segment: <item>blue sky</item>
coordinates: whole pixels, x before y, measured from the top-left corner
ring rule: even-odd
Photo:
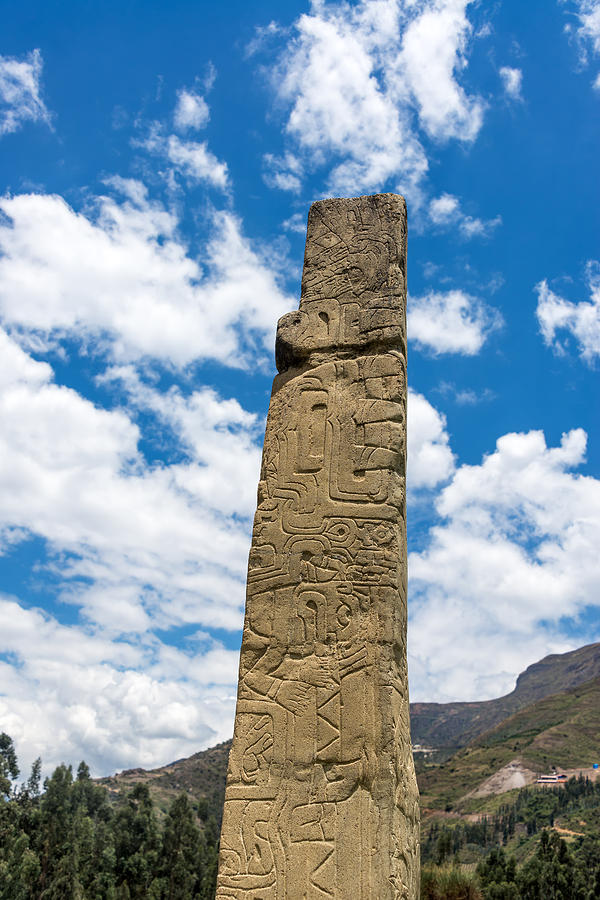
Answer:
[[[277,318],[298,303],[307,207],[318,198],[397,190],[406,196],[409,210],[409,659],[412,700],[480,699],[509,691],[518,672],[545,655],[599,640],[600,436],[596,383],[600,353],[599,189],[600,7],[598,0],[496,0],[373,0],[301,3],[105,2],[37,2],[3,4],[0,62],[0,728],[12,734],[24,765],[40,754],[47,766],[85,758],[97,775],[136,765],[157,766],[227,738],[232,732],[247,556],[265,419],[274,367],[273,340]]]

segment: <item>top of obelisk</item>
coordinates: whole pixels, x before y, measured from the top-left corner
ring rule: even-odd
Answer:
[[[364,352],[367,347],[405,349],[406,257],[406,206],[403,196],[388,193],[352,198],[327,199],[312,203],[309,213],[300,306],[298,311],[287,314],[279,322],[276,346],[276,363],[280,372],[292,367],[315,364],[326,357],[342,357]]]

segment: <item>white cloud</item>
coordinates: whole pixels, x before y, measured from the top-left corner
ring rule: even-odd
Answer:
[[[438,499],[437,510],[443,521],[432,529],[429,546],[421,552],[410,554],[409,567],[411,582],[411,677],[419,686],[419,700],[477,699],[499,695],[513,687],[516,673],[549,652],[561,652],[573,646],[561,623],[574,618],[588,605],[597,606],[600,581],[596,559],[600,532],[600,481],[568,471],[584,462],[586,435],[580,428],[563,435],[560,447],[547,447],[542,431],[505,435],[498,440],[496,450],[476,466],[462,465]]]
[[[418,187],[428,168],[427,157],[417,133],[416,117],[427,135],[438,140],[473,140],[481,127],[484,105],[480,98],[468,96],[457,79],[465,65],[471,27],[465,14],[470,0],[420,0],[406,5],[398,0],[362,0],[356,4],[315,2],[309,14],[302,15],[295,24],[296,32],[282,54],[272,78],[279,98],[290,109],[285,130],[308,168],[333,163],[329,176],[329,189],[339,191],[380,190],[393,179],[397,188],[418,198]]]
[[[407,412],[407,479],[409,491],[421,488],[433,488],[450,477],[454,470],[454,459],[449,444],[445,417],[436,410],[424,396],[409,389]]]
[[[416,101],[422,126],[430,136],[444,140],[455,138],[465,141],[472,141],[482,126],[484,107],[483,101],[477,97],[469,97],[456,79],[456,73],[467,66],[466,57],[467,44],[472,30],[466,15],[469,0],[437,0],[437,2],[417,3],[418,15],[410,21],[403,35],[400,65],[401,78],[411,91]]]
[[[181,447],[195,464],[172,464],[169,468],[176,485],[192,495],[202,499],[203,503],[221,514],[242,516],[248,520],[254,515],[261,452],[254,441],[258,431],[257,416],[243,409],[236,399],[223,400],[212,389],[204,387],[186,396],[175,385],[164,393],[145,384],[133,366],[112,367],[98,380],[105,383],[119,382],[125,387],[131,404],[138,409],[151,412],[171,429]]]
[[[115,179],[111,182],[129,196],[119,202],[107,196],[98,197],[90,213],[77,213],[57,195],[25,194],[0,199],[0,210],[5,214],[0,223],[0,312],[6,323],[43,343],[68,334],[83,341],[93,338],[95,349],[108,349],[114,358],[123,361],[152,357],[179,367],[198,359],[212,358],[233,366],[245,366],[271,350],[276,319],[295,304],[281,289],[278,277],[243,234],[240,221],[229,211],[213,212],[209,236],[200,259],[191,257],[178,233],[178,220],[175,213],[148,199],[145,189],[139,182]]]
[[[458,198],[445,192],[440,196],[431,200],[429,210],[431,220],[436,224],[450,224],[456,217],[460,215],[460,206]]]
[[[184,88],[177,91],[177,101],[173,116],[175,127],[180,130],[194,129],[198,130],[206,125],[210,117],[210,111],[205,99],[194,91]]]
[[[56,763],[55,752],[68,759],[85,758],[101,772],[135,764],[157,765],[227,737],[231,730],[238,654],[213,643],[181,649],[165,643],[173,629],[203,626],[236,630],[241,627],[246,563],[260,456],[257,419],[234,400],[223,400],[206,388],[184,395],[177,387],[164,394],[142,383],[131,366],[111,371],[104,384],[120,379],[147,426],[149,413],[171,427],[173,445],[180,450],[178,463],[149,466],[139,451],[140,429],[124,411],[100,409],[71,389],[52,382],[52,367],[31,357],[0,329],[0,550],[33,535],[44,540],[48,561],[38,564],[38,576],[50,570],[59,586],[59,600],[77,607],[82,625],[63,625],[39,611],[22,607],[15,598],[0,597],[0,654],[9,654],[1,665],[0,717],[26,758],[42,753],[48,765]]]
[[[539,283],[536,287],[538,298],[536,311],[541,333],[546,344],[559,353],[565,353],[565,346],[557,339],[557,333],[563,331],[569,333],[578,343],[581,357],[588,363],[593,362],[596,357],[600,356],[600,264],[591,261],[587,267],[587,274],[591,300],[574,303],[564,299],[549,289],[546,279]]]
[[[405,112],[397,107],[376,76],[370,46],[365,46],[364,35],[356,18],[365,9],[362,3],[350,15],[347,7],[331,7],[320,15],[302,16],[297,24],[298,38],[285,52],[284,70],[279,85],[279,94],[292,106],[286,129],[301,150],[314,155],[315,161],[324,161],[329,157],[343,157],[330,174],[330,184],[333,189],[373,190],[400,173],[409,183],[418,182],[428,167],[422,147],[411,132]]]
[[[177,135],[170,135],[166,141],[166,155],[169,161],[185,176],[192,181],[207,182],[215,187],[226,189],[229,183],[228,168],[226,163],[220,161],[208,150],[206,142],[183,141]]]
[[[522,85],[522,69],[505,66],[500,68],[499,72],[503,85],[504,90],[507,96],[512,100],[523,100],[521,91]]]
[[[497,216],[493,219],[489,220],[483,220],[479,218],[463,215],[459,223],[459,229],[461,234],[465,239],[469,239],[473,237],[488,237],[493,230],[502,223],[501,216]]]
[[[155,628],[197,623],[232,629],[240,627],[247,550],[258,475],[257,421],[234,401],[225,401],[209,390],[199,391],[186,398],[174,389],[165,398],[150,390],[146,405],[170,422],[177,442],[187,453],[187,460],[171,465],[148,466],[138,451],[139,429],[123,412],[100,409],[69,388],[52,384],[50,367],[33,361],[1,331],[3,366],[0,381],[0,414],[4,423],[0,440],[0,535],[17,532],[17,539],[32,534],[45,540],[64,587],[64,600],[80,606],[86,619],[113,633],[148,629],[150,620]],[[125,614],[110,600],[121,596]],[[80,579],[92,579],[89,586]]]
[[[40,51],[36,49],[21,60],[0,55],[0,135],[17,131],[26,121],[50,123],[50,116],[41,96],[41,76],[43,63]]]
[[[188,184],[204,184],[227,192],[230,188],[230,181],[227,164],[216,157],[209,149],[206,141],[200,142],[180,138],[177,134],[167,134],[163,124],[155,121],[150,124],[148,136],[141,140],[134,140],[133,144],[166,160],[173,167],[165,173],[167,182],[174,184],[176,172],[185,178]],[[177,95],[177,102],[173,113],[174,125],[180,131],[199,129],[208,122],[210,114],[209,107],[202,96],[187,89],[181,89]],[[208,78],[207,88],[209,90],[214,73],[211,68]]]
[[[271,356],[276,319],[296,303],[283,292],[273,261],[244,235],[240,221],[230,210],[212,211],[204,218],[206,237],[193,257],[181,237],[177,212],[150,198],[142,182],[117,177],[106,180],[112,196],[93,197],[83,211],[75,211],[61,197],[32,193],[0,198],[0,415],[0,553],[34,536],[42,546],[26,602],[0,596],[0,719],[14,737],[24,764],[39,752],[47,765],[85,757],[99,773],[133,765],[158,765],[229,737],[233,720],[238,654],[196,632],[199,626],[237,631],[242,625],[245,574],[260,455],[258,417],[205,386],[192,391],[182,375],[198,360],[211,359],[236,367],[260,366]],[[61,352],[65,341],[113,367],[100,378],[103,393],[125,389],[128,409],[102,409],[71,388],[54,383],[52,366],[32,358],[25,350]],[[156,128],[154,150],[187,179],[228,188],[227,168],[201,145]],[[37,589],[41,603],[54,602],[57,612],[77,610],[79,625],[67,625],[29,606]],[[165,392],[145,382],[151,361],[176,384]],[[199,125],[199,111],[179,103],[175,116],[181,128]],[[161,461],[149,463],[142,450],[159,440]]]
[[[579,44],[582,64],[587,64],[589,51],[596,56],[600,55],[600,0],[571,0],[570,7],[575,9],[579,25],[574,31]],[[594,87],[600,90],[600,72],[594,82]],[[568,33],[573,30],[569,24],[565,29]]]
[[[255,33],[254,38],[246,45],[245,52],[246,57],[250,57],[262,50],[269,41],[281,34],[284,29],[273,20],[266,26],[255,26]]]
[[[407,325],[409,339],[422,349],[429,350],[435,354],[446,353],[457,353],[467,355],[477,354],[490,333],[501,326],[502,318],[498,312],[475,298],[459,290],[452,290],[447,292],[438,292],[432,291],[420,297],[410,297],[407,312]]]
[[[307,229],[306,216],[300,213],[295,213],[282,223],[282,227],[286,230],[304,235]]]
[[[263,174],[263,178],[267,186],[295,193],[299,193],[302,183],[302,166],[297,157],[290,153],[286,153],[283,157],[279,158],[269,153],[264,155],[263,160],[265,170]]]
[[[471,388],[459,388],[453,382],[442,381],[437,389],[440,394],[452,397],[455,403],[461,406],[473,406],[483,402],[487,402],[493,400],[496,396],[494,392],[488,388],[477,391]]]
[[[459,200],[456,196],[444,193],[438,197],[431,199],[429,206],[429,216],[434,225],[447,228],[452,227],[458,230],[461,237],[468,239],[475,237],[487,237],[502,221],[500,215],[491,220],[484,220],[467,215],[461,210]]]
[[[219,189],[225,191],[229,188],[229,177],[227,164],[219,160],[208,148],[207,141],[199,142],[188,140],[182,140],[179,136],[172,134],[164,136],[163,129],[155,122],[147,139],[134,143],[149,152],[164,158],[172,165],[171,176],[176,172],[183,176],[189,183],[203,183]]]
[[[15,598],[0,595],[0,654],[9,654],[10,662],[0,662],[0,721],[15,741],[22,771],[25,775],[34,758],[41,754],[46,772],[60,763],[85,759],[98,776],[123,768],[140,765],[149,767],[165,763],[230,737],[233,721],[238,654],[214,643],[200,651],[184,652],[154,641],[132,644],[109,640],[101,634],[82,627],[62,625],[40,610],[23,608]]]

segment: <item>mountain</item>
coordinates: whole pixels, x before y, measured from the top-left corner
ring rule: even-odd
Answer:
[[[442,810],[468,795],[506,766],[529,772],[530,779],[535,772],[548,771],[552,765],[567,770],[587,767],[600,760],[600,642],[565,654],[549,656],[531,666],[518,677],[514,691],[496,700],[467,703],[411,703],[412,742],[444,749],[446,761],[439,764],[429,760],[419,760],[417,773],[423,806]],[[106,786],[117,803],[138,781],[147,783],[160,810],[165,811],[174,797],[184,790],[199,807],[203,819],[212,813],[220,822],[228,758],[231,740],[213,747],[154,770],[131,769],[98,781]],[[501,778],[498,785],[488,792],[496,793],[507,788]]]
[[[98,783],[105,786],[115,802],[125,797],[135,784],[142,782],[147,784],[160,812],[165,813],[173,799],[182,792],[187,793],[194,804],[198,806],[201,812],[201,818],[205,820],[212,814],[220,824],[224,799],[226,774],[231,740],[201,751],[188,758],[181,759],[159,768],[151,770],[140,768],[129,769],[108,777],[97,779]]]
[[[600,677],[600,643],[594,643],[564,654],[550,655],[530,666],[518,676],[515,689],[501,698],[485,701],[446,703],[411,703],[411,733],[413,743],[438,749],[455,750],[466,745],[510,716],[534,702],[555,693],[559,689],[563,691]]]
[[[553,767],[571,774],[592,774],[592,765],[600,761],[600,677],[537,700],[505,719],[496,726],[480,735],[441,764],[420,765],[418,776],[422,807],[445,810],[476,793],[480,796],[501,792],[510,787],[522,785],[498,777],[504,770],[509,776],[514,773],[523,775],[522,784],[534,778],[536,773],[548,773]],[[496,784],[483,791],[484,782],[490,784],[493,778]]]

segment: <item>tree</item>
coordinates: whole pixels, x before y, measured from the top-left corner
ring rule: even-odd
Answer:
[[[37,855],[30,849],[28,836],[23,833],[14,838],[10,846],[4,845],[2,849],[4,858],[0,863],[0,900],[27,900],[34,896],[39,881],[40,865]]]
[[[157,875],[160,844],[157,824],[152,800],[147,785],[139,783],[135,786],[128,796],[127,805],[118,811],[115,820],[116,881],[119,888],[126,884],[131,900],[146,898],[153,880]]]
[[[477,867],[477,872],[486,900],[519,900],[520,894],[515,880],[516,872],[516,864],[514,858],[507,856],[503,848],[497,848],[491,850],[487,857]]]
[[[554,831],[550,833],[544,829],[540,836],[540,842],[534,857],[526,862],[517,874],[517,883],[523,900],[585,900],[585,895],[577,882],[573,859],[564,840]]]
[[[17,758],[12,739],[4,731],[0,735],[0,798],[8,799],[12,790],[12,782],[19,776],[19,769],[17,763]]]
[[[162,863],[161,868],[166,888],[164,896],[167,900],[192,900],[197,896],[203,874],[204,858],[204,843],[187,795],[183,792],[172,803],[165,825],[162,846]]]
[[[211,900],[215,897],[218,868],[218,859],[220,834],[218,825],[214,815],[210,814],[206,823],[205,830],[205,859],[200,890],[200,900]]]

